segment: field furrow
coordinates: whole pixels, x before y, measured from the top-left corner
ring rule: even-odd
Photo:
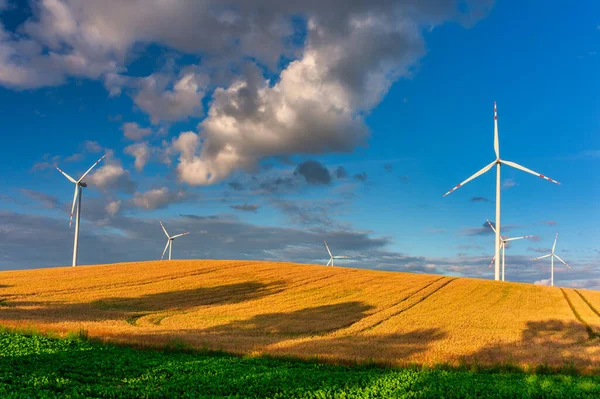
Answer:
[[[577,291],[573,289],[560,288],[565,298],[578,321],[584,326],[590,339],[600,338],[600,319],[594,311]]]

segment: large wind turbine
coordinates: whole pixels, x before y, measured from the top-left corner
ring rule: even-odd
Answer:
[[[77,203],[76,218],[74,240],[73,257],[72,262],[72,266],[76,266],[77,262],[78,248],[79,224],[80,220],[81,208],[82,188],[87,187],[87,184],[83,180],[89,173],[100,161],[106,157],[106,153],[97,161],[77,180],[74,179],[59,168],[57,166],[56,169],[61,173],[70,181],[75,184],[75,188],[70,219],[69,228],[72,224],[73,214]]]
[[[555,249],[558,236],[557,232],[554,242],[551,252],[552,253],[539,257],[535,258],[532,260],[537,260],[549,257],[551,257],[551,286],[554,286],[554,258],[558,259],[560,261],[564,264],[569,268],[571,268],[568,264],[557,255],[555,253]]]
[[[529,238],[534,237],[530,235],[527,236],[524,236],[511,238],[505,237],[500,236],[501,244],[500,246],[502,250],[502,273],[501,271],[502,277],[502,281],[505,281],[505,253],[506,243],[510,241],[512,241]],[[495,227],[494,226],[490,221],[486,219],[488,223],[494,232],[496,231]],[[495,259],[495,257],[491,260],[490,266],[490,268]]]
[[[333,256],[326,242],[327,241],[324,241],[326,248],[330,256],[330,258],[326,266],[330,266],[328,265],[334,266],[334,259],[349,259],[350,257],[345,255]]]
[[[171,260],[172,250],[172,244],[174,239],[183,236],[190,234],[187,232],[180,234],[172,236],[169,236],[164,226],[160,220],[160,224],[164,232],[167,237],[168,238],[167,243],[162,254],[161,259],[162,261],[164,258],[165,253],[168,247],[169,249],[169,260]]]
[[[560,184],[559,182],[541,174],[533,171],[518,164],[510,161],[502,160],[500,157],[498,131],[496,103],[494,101],[494,148],[496,156],[495,160],[467,179],[453,188],[444,195],[444,197],[448,195],[460,187],[488,171],[496,164],[496,217],[495,224],[496,228],[495,233],[495,280],[500,280],[500,245],[501,241],[500,236],[501,227],[500,220],[500,189],[501,180],[500,168],[502,164],[518,169],[542,178],[556,184]]]

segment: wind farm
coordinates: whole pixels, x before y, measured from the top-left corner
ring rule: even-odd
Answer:
[[[0,0],[0,120],[0,398],[293,398],[298,399],[479,398],[600,399],[600,183],[600,128],[597,75],[600,64],[600,2],[528,4],[484,0],[364,1],[148,0],[144,1]]]

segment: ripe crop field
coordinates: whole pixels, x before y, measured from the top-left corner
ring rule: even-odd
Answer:
[[[201,349],[222,350],[238,354],[288,356],[338,363],[374,362],[394,365],[423,364],[427,365],[476,363],[482,365],[508,364],[526,367],[541,365],[556,367],[571,365],[582,371],[593,371],[600,362],[600,295],[595,292],[473,279],[283,263],[240,261],[159,261],[152,262],[0,272],[0,325],[12,327],[32,326],[41,330],[64,332],[86,330],[89,336],[111,341],[158,347],[175,342]]]

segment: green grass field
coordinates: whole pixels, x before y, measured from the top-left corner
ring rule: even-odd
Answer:
[[[88,398],[92,397],[113,398],[212,398],[217,397],[240,398],[569,398],[600,398],[600,376],[528,373],[508,369],[467,370],[436,368],[413,368],[395,369],[360,366],[349,367],[319,364],[315,362],[261,358],[239,357],[224,354],[192,352],[181,350],[146,350],[112,345],[74,337],[62,339],[33,334],[2,331],[0,335],[0,398]]]

